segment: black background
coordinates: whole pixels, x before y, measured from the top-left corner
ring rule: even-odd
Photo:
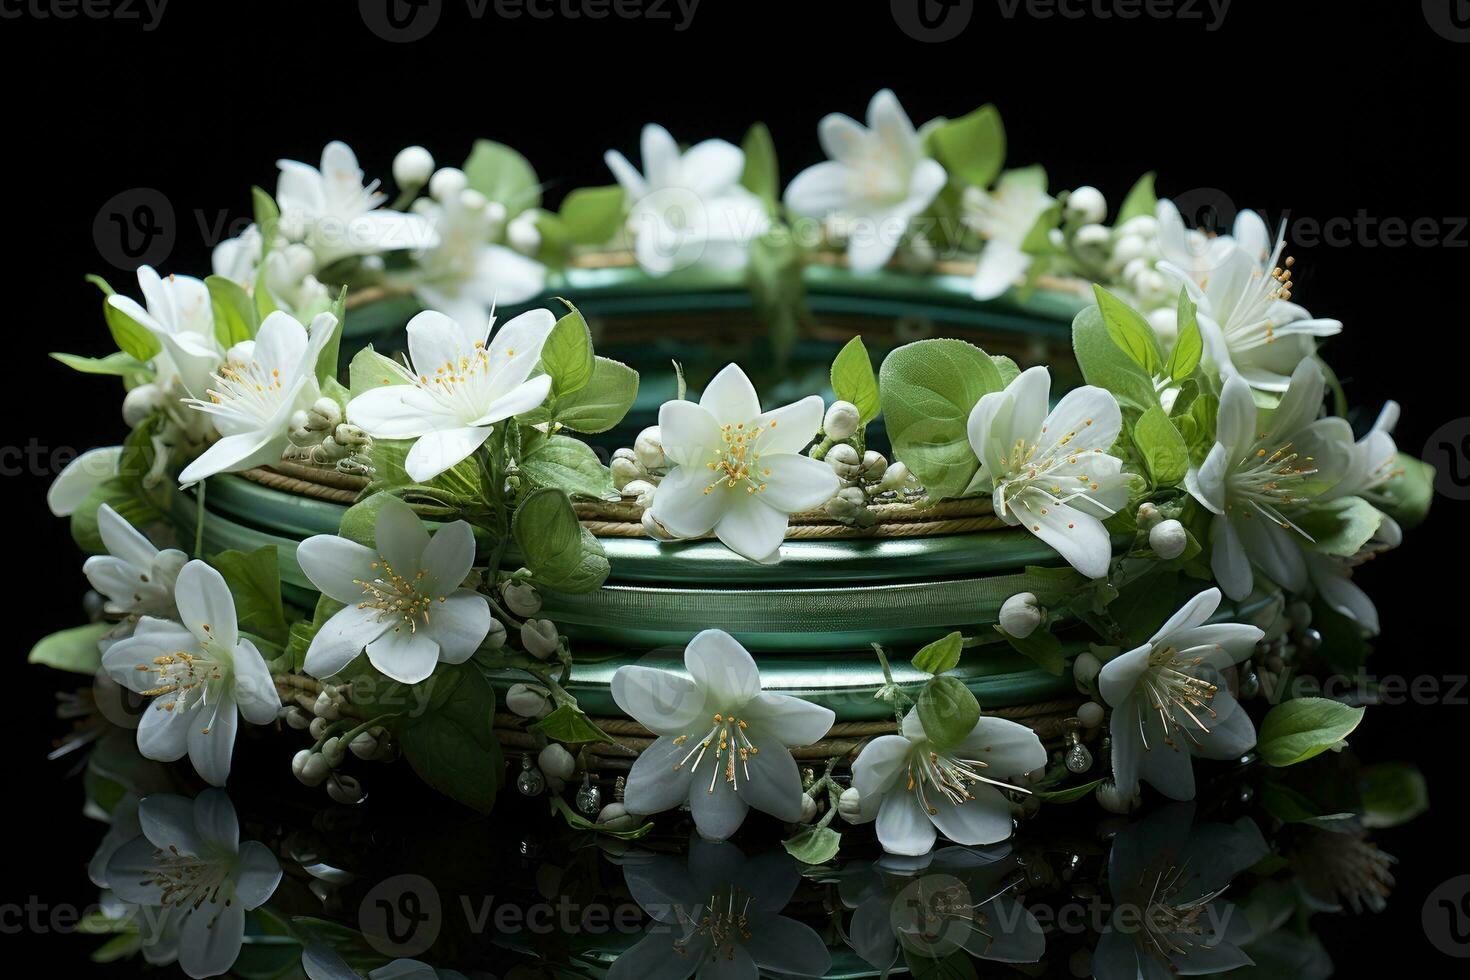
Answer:
[[[1470,271],[1470,194],[1463,154],[1470,38],[1447,39],[1451,0],[1365,4],[1235,0],[1217,31],[1205,4],[1189,5],[1201,18],[1101,17],[1089,3],[1045,18],[976,0],[970,24],[952,41],[922,42],[902,31],[887,3],[817,0],[782,4],[703,0],[684,31],[671,19],[470,16],[465,0],[444,0],[438,24],[419,42],[390,44],[369,30],[357,2],[170,3],[154,29],[125,16],[58,18],[66,3],[0,0],[0,77],[3,81],[4,321],[4,613],[11,638],[3,714],[10,833],[3,859],[4,935],[14,940],[17,904],[91,901],[83,865],[102,829],[80,816],[81,785],[42,757],[60,728],[51,718],[53,677],[22,663],[34,638],[79,622],[82,575],[64,523],[47,515],[42,497],[53,472],[77,450],[118,441],[124,431],[114,382],[75,375],[43,355],[57,349],[98,356],[111,349],[88,271],[136,292],[112,239],[94,229],[116,193],[156,188],[175,212],[160,270],[204,275],[221,220],[243,221],[251,184],[273,187],[277,157],[316,162],[327,139],[347,140],[369,174],[386,179],[397,148],[421,142],[444,164],[461,162],[474,137],[497,138],[525,152],[546,182],[551,205],[573,186],[611,182],[600,158],[608,146],[635,156],[640,125],[658,120],[685,142],[718,135],[736,142],[752,120],[765,120],[779,148],[783,181],[820,157],[814,126],[828,110],[859,116],[875,90],[892,86],[916,122],[996,101],[1008,125],[1010,166],[1043,162],[1056,189],[1092,182],[1115,204],[1141,171],[1157,169],[1162,196],[1222,187],[1236,204],[1299,223],[1346,219],[1357,224],[1339,241],[1297,248],[1297,300],[1347,327],[1326,349],[1365,425],[1387,397],[1405,404],[1398,444],[1416,454],[1444,422],[1466,426],[1465,283]],[[1355,740],[1368,759],[1413,758],[1429,773],[1435,806],[1423,820],[1381,838],[1402,861],[1390,910],[1368,922],[1321,923],[1344,976],[1357,976],[1369,945],[1434,973],[1454,966],[1426,942],[1419,910],[1436,884],[1469,870],[1458,818],[1466,707],[1437,703],[1376,708]],[[1396,553],[1359,573],[1383,613],[1375,671],[1446,678],[1464,674],[1464,504],[1440,494],[1430,520]],[[98,939],[22,931],[54,968],[78,964]],[[1393,240],[1392,221],[1432,220],[1431,241]]]

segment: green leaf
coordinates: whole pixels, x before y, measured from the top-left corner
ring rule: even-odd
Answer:
[[[351,392],[355,396],[377,387],[410,383],[411,379],[406,369],[395,361],[377,352],[369,345],[358,352],[349,364],[349,384]]]
[[[339,535],[364,546],[376,549],[376,528],[379,512],[384,505],[396,500],[393,494],[382,490],[361,498],[346,510],[339,525]]]
[[[61,363],[81,373],[122,377],[126,378],[140,374],[147,370],[146,366],[131,355],[121,350],[101,358],[92,358],[60,352],[52,352],[50,356]]]
[[[291,623],[286,651],[290,656],[291,669],[295,672],[301,672],[304,668],[305,657],[312,641],[322,625],[344,607],[344,604],[325,595],[320,595],[311,618]]]
[[[1272,766],[1283,767],[1302,762],[1330,749],[1337,749],[1361,721],[1365,709],[1322,698],[1308,697],[1285,702],[1272,707],[1260,726],[1257,748],[1262,759]]]
[[[831,365],[830,376],[835,398],[850,402],[858,408],[862,424],[868,424],[882,411],[878,382],[873,370],[869,354],[860,336],[854,336],[839,352]]]
[[[1030,659],[1053,676],[1061,676],[1066,669],[1066,660],[1060,640],[1046,629],[1038,628],[1024,638],[1017,638],[1005,633],[996,626],[997,630],[1012,648]]]
[[[121,310],[115,307],[105,299],[103,306],[104,318],[113,339],[120,350],[140,362],[148,362],[162,350],[161,342],[148,329]]]
[[[541,733],[549,739],[571,745],[587,743],[604,743],[613,744],[615,740],[593,723],[583,710],[573,704],[562,704],[546,716],[530,726],[531,730]]]
[[[98,622],[53,633],[36,643],[29,652],[27,662],[79,674],[92,675],[100,668],[101,657],[97,642],[112,629],[112,623]]]
[[[1313,505],[1297,516],[1296,524],[1313,539],[1313,549],[1324,554],[1340,557],[1350,557],[1358,553],[1382,525],[1384,514],[1366,501],[1357,497],[1344,497],[1323,504]]]
[[[1076,359],[1087,383],[1108,389],[1122,404],[1141,412],[1159,403],[1151,376],[1115,343],[1110,335],[1101,310],[1095,306],[1090,306],[1078,312],[1073,322],[1073,343]],[[1213,424],[1208,432],[1213,435]]]
[[[1034,790],[1032,794],[1045,803],[1064,804],[1075,802],[1083,799],[1090,795],[1103,782],[1102,778],[1082,784],[1059,790]]]
[[[489,200],[498,202],[506,208],[508,220],[529,208],[538,207],[541,203],[541,189],[536,173],[526,158],[512,148],[497,142],[482,139],[475,142],[470,155],[463,168],[469,187],[485,195]]]
[[[958,664],[963,647],[962,634],[957,631],[927,645],[915,654],[911,662],[915,668],[926,673],[937,675],[951,670]]]
[[[539,443],[519,461],[520,472],[529,479],[534,486],[556,488],[575,495],[597,499],[608,499],[614,494],[610,472],[591,447],[577,439],[560,435],[552,435]]]
[[[236,344],[254,338],[259,324],[255,305],[249,294],[238,284],[222,276],[213,275],[204,279],[211,298],[215,336],[223,348],[227,349]]]
[[[482,813],[491,812],[503,778],[503,757],[492,727],[496,701],[495,691],[474,664],[468,662],[458,665],[439,664],[430,681],[450,687],[447,694],[435,708],[402,724],[399,735],[403,753],[413,770],[434,789]]]
[[[991,359],[1000,374],[1002,385],[1006,386],[1020,374],[1020,368],[1012,358],[1002,355],[991,355]]]
[[[335,318],[331,325],[331,336],[321,349],[314,367],[316,380],[324,387],[330,383],[336,384],[341,344],[345,322],[348,287],[344,284],[328,311]]]
[[[1109,336],[1117,347],[1121,350],[1150,377],[1158,373],[1162,366],[1162,356],[1156,334],[1146,319],[1125,302],[1098,285],[1094,285],[1093,289]]]
[[[590,330],[583,316],[569,300],[561,299],[570,311],[558,320],[547,338],[542,350],[540,365],[552,379],[551,398],[565,397],[586,387],[594,376],[595,363]]]
[[[1359,782],[1364,811],[1361,818],[1363,826],[1369,829],[1386,829],[1407,823],[1427,811],[1429,802],[1425,777],[1415,766],[1401,763],[1384,763],[1367,767],[1360,773]]]
[[[625,194],[620,186],[610,186],[578,188],[571,191],[565,199],[558,215],[561,234],[574,244],[593,246],[604,244],[616,236],[622,226],[625,207]]]
[[[598,356],[594,360],[593,376],[585,387],[563,398],[557,399],[519,417],[527,425],[554,421],[567,428],[580,433],[593,434],[610,430],[624,418],[636,399],[639,382],[639,373],[621,362]]]
[[[938,676],[933,678],[921,689],[917,701],[920,722],[928,739],[941,749],[952,747],[969,735],[979,720],[980,710],[977,700],[961,680],[951,676]]]
[[[782,842],[786,851],[800,862],[810,865],[822,865],[835,857],[840,847],[841,834],[829,827],[813,826],[801,831],[791,838]]]
[[[966,491],[980,466],[967,438],[967,424],[970,412],[984,394],[1002,388],[999,370],[984,350],[958,340],[934,339],[915,342],[893,350],[885,359],[880,370],[881,405],[896,458],[905,463],[935,499],[959,496]]]
[[[585,593],[598,589],[610,574],[610,566],[598,540],[580,524],[566,493],[550,488],[534,490],[517,508],[512,525],[513,535],[536,585],[554,591],[569,593]]]
[[[1175,425],[1158,405],[1149,407],[1138,419],[1133,428],[1133,440],[1144,461],[1153,485],[1159,488],[1175,486],[1183,480],[1189,468],[1190,459],[1187,445]]]
[[[1115,224],[1120,226],[1132,218],[1146,215],[1151,216],[1155,214],[1158,202],[1155,190],[1155,173],[1151,171],[1141,176],[1135,183],[1126,196],[1121,206]]]
[[[248,553],[235,550],[221,552],[210,562],[222,575],[234,598],[239,626],[243,630],[259,634],[281,645],[287,644],[290,638],[283,607],[277,549],[273,544]]]
[[[560,814],[572,829],[600,834],[621,840],[629,841],[642,838],[654,829],[654,823],[650,821],[630,830],[616,831],[576,813],[560,795],[552,793],[548,794],[551,812]]]
[[[761,199],[768,211],[774,213],[779,196],[779,174],[775,146],[768,129],[762,122],[756,122],[747,131],[742,142],[745,163],[740,180],[741,185]]]
[[[1203,354],[1203,338],[1198,322],[1196,306],[1190,299],[1186,289],[1182,288],[1178,299],[1176,320],[1178,328],[1176,340],[1165,370],[1172,381],[1181,382],[1192,375],[1199,364]]]
[[[962,117],[945,123],[933,133],[932,139],[938,158],[949,174],[977,187],[989,187],[999,174],[1004,163],[1006,151],[1006,135],[998,110],[993,104],[987,104]]]
[[[1400,451],[1396,458],[1394,468],[1397,474],[1377,488],[1384,511],[1406,529],[1416,527],[1427,517],[1434,494],[1434,466]]]

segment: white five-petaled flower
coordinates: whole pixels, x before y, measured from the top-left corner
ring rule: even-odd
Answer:
[[[397,498],[386,499],[376,521],[376,548],[370,548],[336,535],[317,535],[304,540],[297,550],[297,559],[304,573],[323,594],[347,605],[320,627],[307,651],[304,668],[315,677],[328,677],[340,671],[364,650],[375,669],[396,681],[411,684],[427,679],[438,662],[457,664],[469,658],[489,632],[491,616],[485,596],[462,586],[474,562],[475,544],[470,526],[462,520],[443,525],[432,537],[410,506]]]
[[[1352,454],[1352,432],[1345,420],[1332,417],[1318,419],[1326,381],[1314,360],[1303,360],[1295,369],[1289,387],[1267,419],[1262,421],[1247,381],[1236,375],[1225,380],[1217,413],[1216,442],[1202,464],[1187,473],[1186,484],[1191,494],[1214,515],[1211,536],[1211,565],[1216,579],[1226,595],[1238,601],[1249,594],[1254,584],[1253,565],[1278,585],[1298,593],[1308,584],[1300,543],[1310,540],[1291,519],[1293,512],[1338,481]]]
[[[628,231],[633,236],[635,257],[645,273],[657,277],[698,263],[723,269],[742,269],[748,260],[750,244],[769,228],[769,218],[760,200],[740,183],[745,161],[743,150],[721,139],[707,139],[681,153],[672,135],[664,127],[649,123],[642,131],[640,149],[643,169],[641,173],[618,150],[606,151],[605,161],[629,201]]]
[[[868,272],[884,266],[900,243],[912,219],[922,212],[944,187],[948,177],[941,163],[925,156],[921,138],[891,89],[877,92],[867,106],[866,126],[838,112],[825,116],[818,125],[819,140],[829,159],[804,170],[792,180],[783,196],[787,207],[797,215],[821,219],[837,216],[848,224],[847,256],[852,269]]]
[[[976,273],[971,286],[972,296],[979,301],[999,297],[1019,281],[1030,267],[1033,257],[1022,249],[1022,245],[1038,221],[1055,200],[1047,193],[1045,173],[1038,166],[1009,171],[1001,175],[994,190],[987,193],[977,189],[966,196],[967,206],[971,209],[965,219],[987,241],[978,258]]]
[[[344,143],[334,140],[324,148],[319,169],[298,161],[280,160],[276,199],[281,211],[280,230],[289,240],[302,242],[312,249],[319,269],[343,258],[398,250],[431,248],[437,241],[437,233],[423,217],[379,207],[386,196],[377,191],[378,180],[364,185],[364,175],[352,150]]]
[[[1282,257],[1286,240],[1279,233],[1273,244],[1263,220],[1252,211],[1243,211],[1236,219],[1231,248],[1212,243],[1194,268],[1182,268],[1167,259],[1157,267],[1183,285],[1198,308],[1198,321],[1213,361],[1224,375],[1238,374],[1256,389],[1278,392],[1285,390],[1296,366],[1315,352],[1317,338],[1335,335],[1343,329],[1339,320],[1312,317],[1304,308],[1290,301],[1294,259]]]
[[[763,413],[754,387],[739,366],[730,363],[707,384],[698,403],[674,399],[661,405],[659,421],[664,452],[673,468],[659,485],[652,507],[652,519],[677,538],[694,538],[713,531],[726,546],[749,559],[762,562],[777,561],[790,515],[822,506],[840,487],[832,468],[801,453],[811,444],[822,423],[824,407],[821,397],[813,395],[787,406]]]
[[[438,234],[438,244],[415,255],[418,270],[415,293],[427,308],[443,312],[469,330],[483,326],[496,303],[519,304],[536,297],[545,286],[546,266],[495,241],[504,231],[505,207],[473,189],[455,187],[434,199],[421,198],[413,203],[414,211],[428,220]]]
[[[853,786],[859,791],[863,821],[877,819],[877,835],[886,852],[903,855],[924,855],[933,848],[937,831],[956,844],[975,845],[995,843],[1011,836],[1013,825],[1011,804],[1004,791],[1021,789],[1014,782],[1046,764],[1047,754],[1035,732],[1022,724],[983,715],[969,733],[953,746],[940,747],[928,738],[915,707],[902,721],[902,734],[878,736],[866,745],[853,765]]]
[[[239,635],[234,598],[219,571],[196,559],[179,571],[174,597],[183,625],[147,616],[141,618],[132,637],[114,643],[103,656],[102,665],[114,680],[137,693],[154,697],[140,719],[137,735],[139,751],[146,758],[170,763],[188,755],[199,775],[212,785],[224,785],[228,776],[239,716],[256,725],[273,722],[281,702],[267,665],[252,641]]]
[[[736,832],[751,806],[787,822],[799,820],[803,785],[789,747],[815,743],[828,733],[835,716],[831,710],[791,696],[763,692],[755,660],[733,637],[721,630],[705,630],[690,640],[684,659],[689,678],[665,670],[631,665],[619,668],[612,681],[612,694],[620,709],[659,736],[638,758],[628,777],[624,801],[630,812],[647,815],[688,803],[701,836],[720,841]]]
[[[294,412],[314,404],[322,394],[315,375],[318,358],[337,327],[336,316],[324,312],[313,319],[310,331],[288,314],[278,310],[266,317],[254,340],[237,344],[214,376],[206,397],[187,398],[186,403],[210,416],[221,437],[180,473],[180,484],[189,485],[221,472],[232,472],[277,462],[288,444],[289,419]]]
[[[389,384],[356,395],[348,405],[347,417],[375,438],[417,440],[405,459],[405,470],[414,481],[426,482],[472,455],[490,436],[496,423],[540,406],[550,391],[550,375],[528,377],[539,362],[543,345],[556,322],[549,310],[536,309],[517,316],[492,333],[493,318],[484,322],[483,329],[467,329],[443,314],[427,310],[413,317],[406,330],[413,374],[402,374],[403,384]]]
[[[1022,525],[1054,549],[1079,572],[1093,579],[1106,575],[1112,553],[1110,537],[1101,521],[1126,503],[1127,489],[1119,459],[1107,454],[1121,431],[1121,414],[1115,398],[1108,390],[1087,385],[1068,392],[1048,415],[1050,377],[1045,367],[1034,367],[1018,375],[1003,391],[986,393],[974,406],[968,420],[968,441],[982,465],[975,481],[990,480],[995,513],[1008,523]]]
[[[141,616],[146,615],[169,620],[177,616],[174,598],[175,584],[179,573],[188,560],[186,553],[176,549],[158,549],[109,505],[104,502],[97,510],[98,531],[108,554],[90,556],[84,564],[83,570],[91,585],[106,598],[105,611],[115,615]]]
[[[145,306],[122,294],[108,296],[108,304],[148,330],[163,348],[153,359],[155,382],[165,389],[178,385],[191,396],[202,396],[212,375],[224,357],[214,333],[212,305],[208,289],[202,280],[186,276],[161,277],[150,266],[142,266],[136,271]]]
[[[106,879],[119,898],[139,906],[137,917],[142,941],[151,963],[172,959],[172,955],[158,955],[160,947],[170,947],[184,973],[193,978],[216,976],[231,969],[243,944],[246,912],[258,908],[273,895],[283,875],[278,860],[268,847],[256,841],[240,842],[238,818],[228,796],[221,790],[206,790],[193,800],[164,793],[143,798],[137,812],[143,834],[120,847],[107,862]]]
[[[1111,727],[1112,755],[1116,786],[1125,792],[1136,791],[1140,778],[1173,800],[1188,800],[1194,798],[1193,756],[1222,760],[1238,758],[1255,744],[1256,736],[1251,719],[1231,695],[1221,673],[1250,656],[1263,631],[1253,626],[1233,623],[1207,624],[1221,602],[1221,592],[1214,587],[1196,595],[1168,620],[1148,642],[1107,662],[1097,678],[1102,697],[1112,706]]]

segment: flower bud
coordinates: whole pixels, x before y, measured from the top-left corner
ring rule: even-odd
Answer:
[[[1147,501],[1139,505],[1136,515],[1137,525],[1142,529],[1147,530],[1152,528],[1162,518],[1156,504]]]
[[[1157,524],[1149,533],[1149,542],[1152,549],[1161,559],[1169,560],[1179,557],[1187,547],[1188,535],[1181,523],[1177,520],[1170,519]]]
[[[345,759],[347,749],[339,736],[333,736],[325,741],[322,746],[321,754],[332,768],[338,767]]]
[[[660,427],[654,425],[646,428],[640,432],[635,441],[633,451],[637,462],[647,473],[663,469],[668,465],[661,439]]]
[[[857,520],[865,513],[866,505],[866,495],[861,488],[849,487],[842,490],[824,505],[824,510],[828,515],[841,522],[849,522]]]
[[[1122,234],[1129,234],[1138,236],[1146,240],[1152,239],[1157,235],[1158,227],[1157,218],[1153,215],[1136,215],[1120,225],[1118,231]]]
[[[538,659],[546,660],[558,651],[559,637],[555,624],[546,619],[528,619],[522,626],[520,635],[522,644],[527,652]]]
[[[613,802],[603,807],[596,819],[596,823],[611,831],[624,831],[636,829],[639,825],[639,819],[627,810],[625,804]]]
[[[1073,675],[1074,681],[1080,688],[1090,688],[1101,671],[1101,664],[1097,657],[1089,651],[1084,651],[1073,660]]]
[[[1111,232],[1104,226],[1097,224],[1087,224],[1077,230],[1073,238],[1073,247],[1079,251],[1088,251],[1104,255],[1111,241]]]
[[[621,493],[625,496],[632,496],[636,505],[645,509],[651,507],[657,487],[647,480],[633,480],[623,487]]]
[[[366,760],[374,759],[379,750],[379,743],[377,738],[369,731],[358,733],[349,744],[350,751],[358,758]]]
[[[541,235],[536,224],[534,211],[526,211],[511,220],[507,227],[507,240],[511,247],[522,254],[530,256],[535,254],[541,246]]]
[[[630,483],[636,480],[646,479],[648,475],[638,462],[633,450],[624,448],[615,451],[610,463],[610,470],[613,484],[616,490],[621,491]]]
[[[288,727],[294,730],[303,731],[307,730],[314,719],[312,715],[298,706],[293,704],[286,709],[285,720]]]
[[[326,690],[320,692],[313,706],[313,710],[317,717],[329,721],[337,721],[340,717],[340,712],[337,704]]]
[[[346,447],[353,447],[366,445],[370,441],[370,437],[361,427],[348,423],[342,423],[337,425],[333,431],[333,439],[340,445]]]
[[[823,424],[823,430],[827,437],[837,440],[847,439],[856,432],[861,420],[859,410],[853,403],[843,400],[837,400],[827,409]]]
[[[482,646],[491,651],[497,651],[504,647],[507,637],[507,631],[505,625],[493,616],[490,621],[490,627],[486,637],[482,642]]]
[[[565,747],[558,743],[551,743],[541,750],[537,758],[538,766],[545,775],[551,779],[564,780],[570,778],[575,769],[575,759]]]
[[[458,199],[459,205],[463,210],[471,212],[479,212],[485,210],[490,203],[484,194],[472,188],[465,188],[459,192]]]
[[[334,427],[343,420],[341,409],[336,401],[328,397],[322,397],[315,401],[307,414],[309,423],[314,428],[320,430],[326,430]]]
[[[1033,633],[1043,620],[1043,611],[1038,607],[1035,595],[1027,591],[1010,596],[1003,604],[999,613],[999,624],[1003,632],[1016,639],[1024,639]]]
[[[445,167],[435,172],[429,180],[429,193],[436,201],[447,202],[467,186],[467,177],[461,169]]]
[[[397,153],[392,164],[393,178],[399,187],[405,189],[421,187],[429,180],[434,171],[434,160],[429,151],[423,147],[415,145],[404,148]]]
[[[913,477],[906,464],[900,461],[890,464],[884,473],[879,485],[880,490],[887,491],[898,491],[903,489],[913,482]]]
[[[159,385],[152,383],[143,383],[126,392],[122,406],[122,413],[125,423],[131,428],[135,428],[148,418],[156,410],[164,405],[166,398],[164,391]]]
[[[1077,718],[1083,727],[1089,729],[1098,727],[1104,719],[1104,708],[1095,701],[1088,701],[1079,706],[1077,710]]]
[[[649,537],[659,541],[666,541],[677,540],[676,536],[654,518],[651,508],[644,511],[641,518],[641,523],[644,531]]]
[[[1138,808],[1141,803],[1141,796],[1136,790],[1126,792],[1120,789],[1112,779],[1108,779],[1098,786],[1094,794],[1097,801],[1102,808],[1111,813],[1125,815]]]
[[[1130,234],[1124,234],[1118,239],[1113,248],[1112,260],[1115,265],[1121,267],[1136,258],[1143,257],[1147,250],[1147,243],[1141,236]]]
[[[518,683],[511,686],[505,697],[506,707],[518,716],[535,719],[543,718],[552,711],[549,691],[542,686],[524,683]]]
[[[340,804],[349,805],[361,802],[365,796],[360,783],[355,777],[344,774],[334,774],[327,782],[327,793],[332,800]]]
[[[541,608],[542,600],[538,590],[532,585],[526,582],[511,579],[502,584],[501,593],[507,607],[517,616],[526,617],[534,616]]]
[[[856,479],[861,475],[863,459],[852,445],[839,444],[831,447],[825,456],[825,460],[839,478],[845,481],[851,481]]]
[[[1096,187],[1085,185],[1073,190],[1068,194],[1065,205],[1065,210],[1069,215],[1088,223],[1101,222],[1107,215],[1107,203],[1103,194]]]
[[[291,766],[293,774],[299,781],[308,786],[317,786],[328,776],[330,769],[322,755],[309,749],[301,749],[293,757]]]
[[[314,740],[319,740],[324,736],[327,729],[331,724],[326,718],[318,717],[313,717],[310,721],[307,727],[307,731]]]
[[[863,454],[861,466],[860,478],[863,482],[872,483],[879,481],[884,475],[888,467],[888,461],[880,452],[869,450]]]
[[[846,823],[853,824],[860,823],[862,818],[861,795],[856,788],[850,787],[839,796],[838,805],[838,814]]]
[[[801,815],[799,821],[801,823],[809,823],[816,817],[818,810],[817,802],[808,794],[803,793],[801,799]]]

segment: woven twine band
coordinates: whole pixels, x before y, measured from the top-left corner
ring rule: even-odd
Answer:
[[[989,498],[943,502],[924,507],[902,502],[878,503],[869,508],[877,523],[865,528],[833,522],[822,510],[793,514],[785,536],[789,540],[817,540],[920,537],[992,530],[1007,526],[993,514]],[[239,474],[250,481],[284,492],[342,504],[352,504],[369,481],[366,477],[343,474],[333,470],[283,461],[268,467],[253,468]],[[574,504],[582,525],[599,538],[646,538],[641,521],[643,509],[632,501],[593,501]]]
[[[593,723],[614,739],[614,743],[590,743],[585,746],[588,768],[594,770],[627,770],[640,754],[655,742],[656,735],[636,722],[624,719],[594,719]],[[893,721],[841,722],[834,724],[824,739],[812,745],[793,747],[790,754],[799,761],[823,761],[838,757],[852,762],[868,742],[877,737],[895,732]],[[1076,722],[1076,710],[1084,702],[1080,699],[1053,701],[988,711],[986,716],[1003,718],[1027,725],[1044,742],[1059,743],[1068,732],[1075,730],[1086,739],[1090,734]],[[535,721],[508,713],[496,713],[495,733],[502,747],[527,754],[539,748],[538,735],[525,729]]]

